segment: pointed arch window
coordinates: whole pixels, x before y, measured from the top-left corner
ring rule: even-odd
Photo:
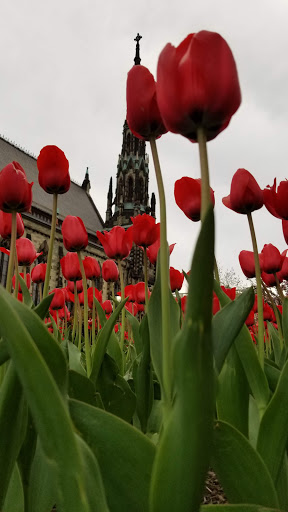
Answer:
[[[132,202],[133,198],[133,191],[134,185],[133,178],[131,176],[128,178],[127,195],[127,200],[128,202]]]

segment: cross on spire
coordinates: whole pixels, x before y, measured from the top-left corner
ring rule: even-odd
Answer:
[[[139,42],[142,37],[138,32],[137,35],[134,40],[135,42],[136,40],[136,52],[134,60],[135,65],[140,65],[141,61],[140,54],[140,47]]]

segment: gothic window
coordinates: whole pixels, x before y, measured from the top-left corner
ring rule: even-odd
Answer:
[[[130,143],[131,135],[129,131],[127,134],[126,143],[127,141],[127,150],[128,154],[129,154],[131,150],[130,145]]]
[[[142,204],[144,201],[144,181],[142,177],[141,177],[139,181],[139,199]]]
[[[134,184],[133,179],[131,176],[128,178],[127,195],[127,200],[128,202],[132,202],[133,198],[133,188]]]
[[[122,176],[119,180],[118,187],[118,202],[123,202],[123,183]]]

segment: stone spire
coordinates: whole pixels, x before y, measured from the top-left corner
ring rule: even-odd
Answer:
[[[85,177],[82,184],[82,188],[86,191],[87,194],[89,194],[91,187],[89,176],[89,170],[87,166],[86,170]]]
[[[134,60],[135,65],[140,65],[141,61],[140,54],[140,46],[139,42],[142,37],[138,32],[137,35],[134,41],[136,41],[136,52]]]
[[[109,184],[109,188],[107,196],[107,200],[106,219],[106,224],[111,219],[112,215],[112,204],[113,200],[112,183],[112,178],[111,176]]]

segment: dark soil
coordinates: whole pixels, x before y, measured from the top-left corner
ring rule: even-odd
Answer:
[[[223,504],[227,503],[227,499],[221,486],[215,474],[211,469],[208,473],[206,481],[204,495],[203,500],[203,504]]]

